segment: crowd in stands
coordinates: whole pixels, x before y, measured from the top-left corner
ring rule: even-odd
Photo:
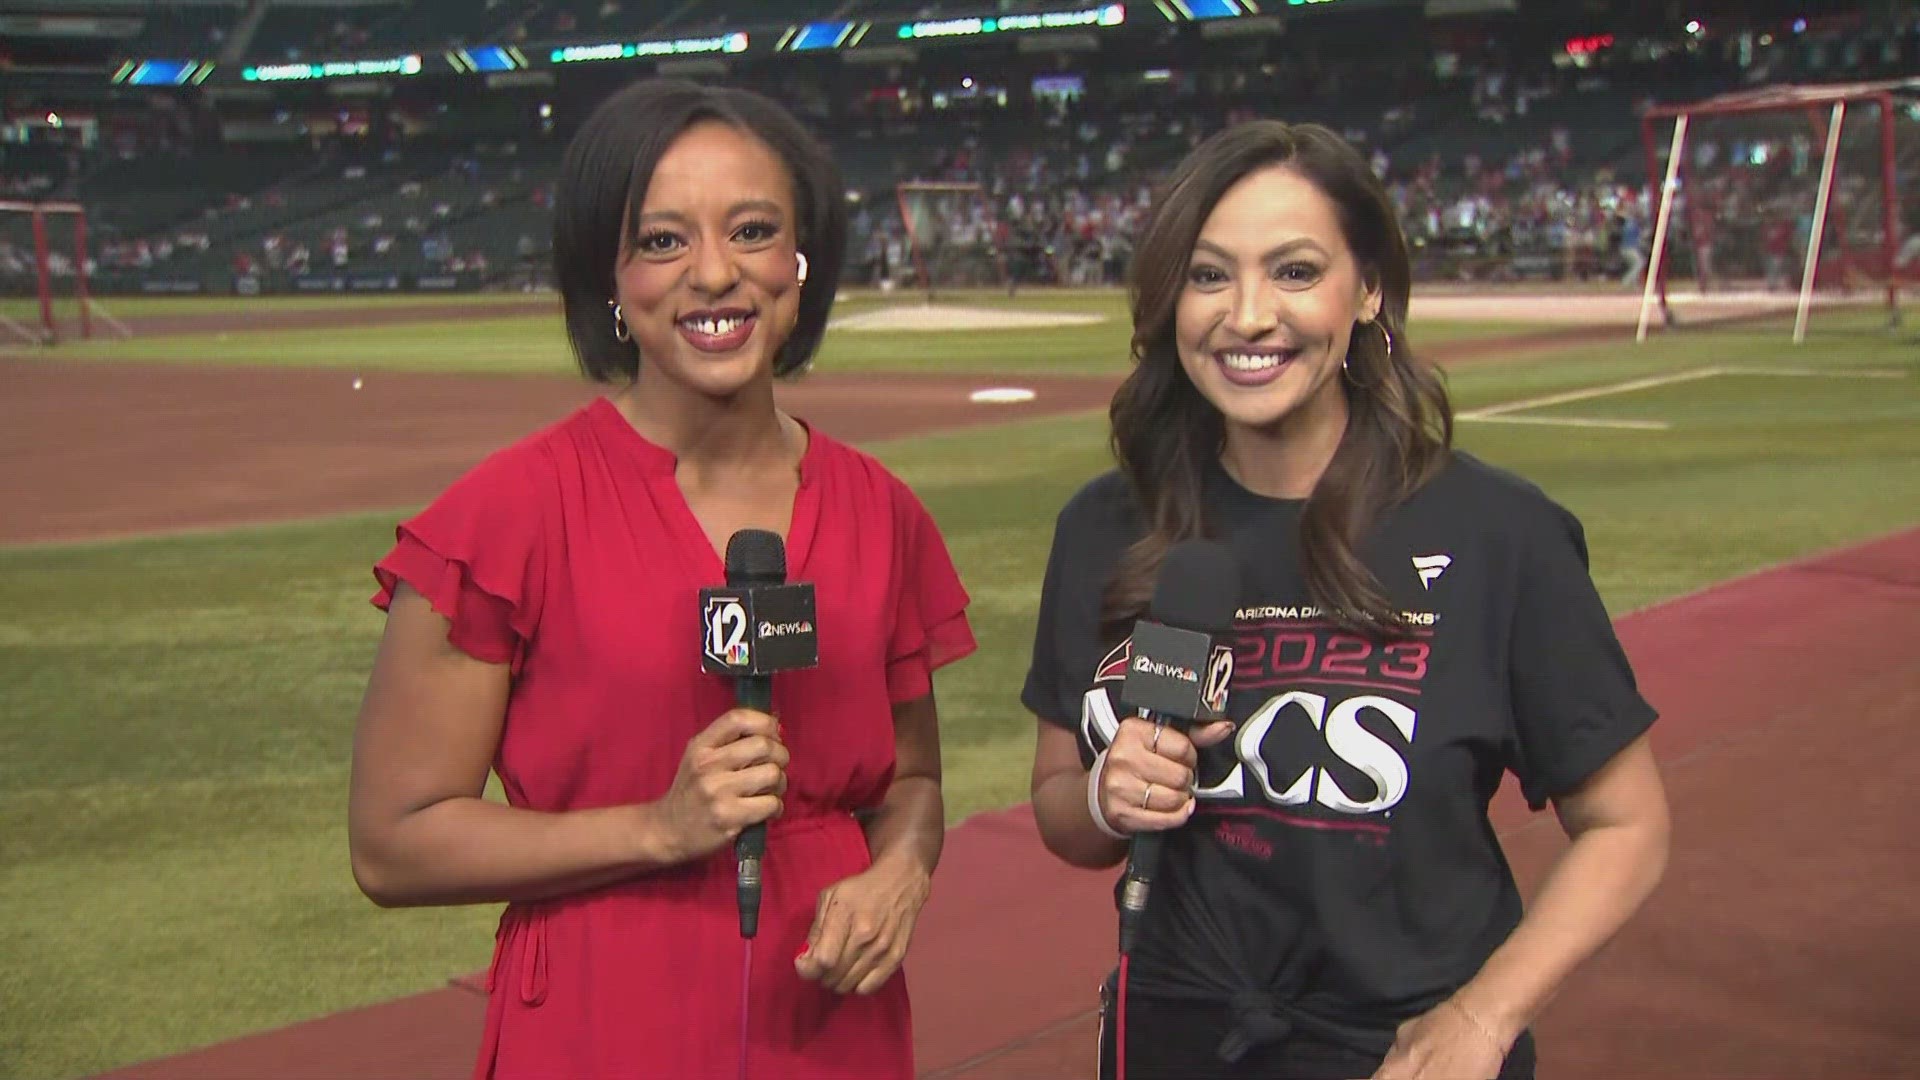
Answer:
[[[856,194],[847,280],[860,286],[918,287],[930,271],[941,285],[1115,284],[1123,279],[1135,234],[1161,169],[1219,126],[1253,114],[1326,122],[1363,147],[1400,208],[1424,280],[1607,279],[1634,286],[1645,268],[1656,206],[1636,112],[1654,92],[1576,69],[1494,67],[1423,93],[1358,63],[1248,72],[1119,95],[1030,101],[1001,110],[973,103],[842,103],[827,128]],[[552,184],[565,131],[460,146],[334,138],[274,148],[214,148],[163,125],[149,136],[113,139],[85,154],[0,151],[0,191],[11,197],[80,199],[90,207],[92,274],[110,289],[116,276],[249,280],[264,290],[317,274],[453,275],[461,287],[532,289],[545,284]],[[1674,253],[1708,288],[1724,277],[1793,288],[1811,213],[1821,148],[1802,123],[1790,116],[1755,126],[1699,129],[1673,225]],[[1836,226],[1851,246],[1870,247],[1880,233],[1877,148],[1851,145],[1836,202],[1847,208]],[[531,13],[578,28],[621,17],[620,0],[538,5],[484,0],[487,11],[510,21]],[[22,221],[0,218],[0,282],[15,290],[35,271]],[[1672,93],[1691,97],[1752,82],[1753,73],[1700,61],[1682,70]],[[378,5],[363,15],[340,14],[325,32],[361,43],[393,9]],[[58,239],[52,273],[71,275],[75,269]],[[787,86],[789,100],[820,100],[826,92]],[[1767,78],[1796,75],[1775,65]],[[1901,176],[1915,171],[1903,151]]]

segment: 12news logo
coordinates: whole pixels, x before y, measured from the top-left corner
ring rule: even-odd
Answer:
[[[750,622],[744,605],[737,599],[726,597],[713,597],[708,600],[705,613],[706,633],[706,651],[709,656],[728,666],[745,667],[750,660],[750,647],[747,641],[747,632]]]
[[[719,674],[754,675],[812,667],[819,662],[813,588],[809,583],[702,590],[703,668]]]
[[[1198,702],[1198,715],[1193,719],[1223,719],[1227,713],[1227,693],[1233,682],[1233,646],[1211,643],[1204,634],[1155,626],[1140,626],[1122,648],[1134,654],[1127,660],[1127,687],[1121,694],[1139,708],[1191,716]],[[1185,663],[1185,659],[1157,659],[1147,650],[1162,651],[1162,655],[1184,652],[1197,662],[1203,654],[1206,658],[1206,677],[1203,681],[1197,663]],[[1191,689],[1174,690],[1178,683]]]

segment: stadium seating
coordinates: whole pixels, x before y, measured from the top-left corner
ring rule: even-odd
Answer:
[[[747,64],[736,79],[788,101],[829,140],[858,199],[850,258],[870,280],[903,237],[894,189],[908,179],[981,183],[1008,244],[1043,251],[1046,280],[1112,280],[1123,259],[1145,190],[1198,138],[1236,116],[1273,115],[1328,124],[1372,155],[1401,209],[1423,274],[1616,273],[1621,219],[1644,211],[1645,163],[1636,113],[1645,99],[1726,89],[1747,76],[1710,56],[1617,71],[1618,82],[1529,70],[1489,98],[1467,80],[1434,84],[1419,53],[1229,67],[1180,86],[1107,80],[1069,110],[1014,96],[1005,109],[936,102],[940,74],[814,67],[770,58]],[[12,193],[80,200],[88,206],[98,288],[134,288],[159,273],[227,290],[244,267],[266,288],[284,288],[303,271],[408,276],[458,272],[462,286],[525,288],[549,247],[551,185],[568,131],[618,72],[592,65],[599,83],[479,97],[452,108],[428,82],[401,85],[383,108],[431,122],[419,137],[310,138],[279,144],[131,150],[106,144],[76,159],[6,146],[0,173]],[[981,5],[939,0],[420,0],[347,6],[152,5],[141,46],[195,56],[226,48],[260,61],[523,41],[593,41],[780,26],[815,18],[938,17]],[[1879,225],[1878,191],[1849,191],[1849,230],[1868,234]],[[0,220],[0,242],[11,249],[0,273],[14,275],[31,240],[21,219]],[[891,108],[863,93],[889,77],[920,96],[916,109]],[[1792,194],[1760,169],[1744,177],[1752,205],[1770,205]],[[1776,78],[1802,74],[1827,54],[1799,49],[1768,70]],[[549,93],[558,117],[529,132],[531,110]],[[1002,0],[995,11],[1059,7],[1059,3]],[[1036,61],[998,76],[1014,81],[1047,69]],[[1920,166],[1920,147],[1904,146],[1901,172]],[[1757,228],[1755,214],[1728,229]]]

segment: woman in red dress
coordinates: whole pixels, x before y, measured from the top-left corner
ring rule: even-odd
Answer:
[[[497,937],[477,1078],[909,1078],[913,1075],[907,991],[899,968],[944,838],[933,670],[973,650],[964,592],[936,526],[914,495],[874,460],[775,408],[774,378],[802,370],[819,345],[833,301],[845,244],[844,192],[831,161],[778,105],[742,91],[655,80],[621,91],[589,117],[566,154],[556,199],[555,260],[570,342],[583,371],[608,391],[566,418],[488,457],[407,522],[375,571],[387,624],[358,722],[350,808],[351,861],[361,889],[383,906],[508,902]],[[700,668],[699,589],[724,584],[727,539],[748,527],[784,536],[790,579],[816,586],[819,665],[774,677],[773,716],[733,707],[733,684]],[[763,904],[744,1004],[731,839],[756,822],[768,822]],[[489,769],[501,776],[508,804],[482,798]]]

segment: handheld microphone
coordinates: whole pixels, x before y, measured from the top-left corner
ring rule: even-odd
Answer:
[[[773,673],[812,667],[818,662],[814,588],[810,583],[788,584],[784,544],[778,533],[744,528],[730,536],[725,555],[727,587],[700,590],[703,628],[702,666],[705,671],[733,677],[737,706],[771,714]],[[742,937],[751,939],[756,935],[761,896],[761,863],[765,853],[766,825],[762,823],[744,828],[735,841],[737,899]]]
[[[1170,549],[1160,569],[1147,619],[1136,620],[1130,641],[1128,668],[1120,693],[1122,706],[1184,732],[1193,723],[1223,719],[1234,662],[1229,635],[1239,594],[1239,574],[1230,549],[1216,541],[1181,542]],[[1131,954],[1164,842],[1163,832],[1134,834],[1129,843],[1128,865],[1121,894],[1120,952]]]

